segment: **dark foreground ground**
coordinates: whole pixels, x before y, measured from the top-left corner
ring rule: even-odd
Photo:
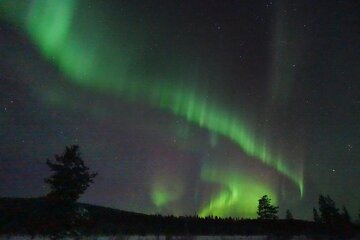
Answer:
[[[193,216],[178,217],[172,216],[147,215],[80,203],[79,206],[84,209],[88,220],[79,227],[82,233],[86,235],[108,236],[113,235],[133,235],[194,236],[222,236],[241,235],[245,236],[258,235],[285,236],[284,237],[304,235],[302,236],[326,236],[340,238],[353,238],[360,233],[358,226],[352,225],[328,225],[315,223],[310,221],[296,220],[273,220],[239,219],[228,218],[224,219],[208,217],[204,218]],[[18,198],[0,198],[0,235],[26,235],[47,234],[47,229],[51,228],[52,222],[49,220],[47,204],[45,200],[40,198],[24,199]]]

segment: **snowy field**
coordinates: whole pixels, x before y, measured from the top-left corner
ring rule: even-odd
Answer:
[[[169,239],[176,240],[183,240],[187,239],[194,240],[208,240],[206,239],[213,240],[260,240],[275,239],[265,236],[174,236],[170,237],[162,236],[122,236],[109,236],[103,237],[99,236],[97,237],[85,237],[80,239],[89,240],[165,240]],[[32,238],[29,236],[0,236],[0,240],[29,240]],[[289,237],[287,240],[309,240],[304,236],[295,236],[290,239]],[[46,240],[49,238],[36,237],[32,240]]]

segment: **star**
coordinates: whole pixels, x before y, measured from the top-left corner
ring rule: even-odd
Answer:
[[[350,144],[349,143],[346,147],[349,153],[352,149],[354,147]]]
[[[269,8],[272,4],[271,0],[270,2],[269,2],[265,4],[266,8]]]

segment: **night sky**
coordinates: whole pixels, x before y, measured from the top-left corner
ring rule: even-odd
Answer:
[[[87,165],[99,174],[94,183],[80,200],[84,202],[138,212],[182,215],[256,217],[257,199],[266,194],[280,207],[280,217],[284,217],[285,210],[290,209],[296,218],[310,219],[319,194],[329,194],[341,208],[344,203],[355,218],[360,206],[360,1],[319,1],[307,0],[239,1],[205,0],[201,1],[139,0],[98,1],[82,0],[1,0],[0,8],[0,196],[13,197],[34,197],[46,194],[49,189],[42,180],[50,174],[45,163],[46,159],[62,152],[67,145],[78,144]]]

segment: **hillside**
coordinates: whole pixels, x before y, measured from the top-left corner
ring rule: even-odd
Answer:
[[[80,203],[79,206],[87,210],[88,221],[81,226],[83,233],[91,235],[136,234],[142,235],[151,234],[182,235],[251,235],[263,234],[286,235],[294,235],[305,234],[309,235],[318,234],[337,234],[341,235],[354,233],[354,228],[351,226],[342,227],[328,226],[308,221],[298,220],[271,220],[237,219],[229,218],[223,219],[215,217],[202,218],[194,217],[177,217],[171,216],[149,215],[125,211],[104,207]],[[0,198],[0,234],[33,234],[36,232],[46,233],[46,228],[50,223],[46,221],[46,203],[44,199],[38,198]]]

